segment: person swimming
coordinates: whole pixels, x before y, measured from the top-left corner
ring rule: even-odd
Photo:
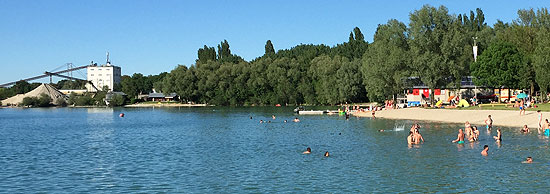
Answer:
[[[310,154],[311,153],[311,149],[312,148],[308,147],[307,146],[306,151],[303,152],[303,154]]]
[[[293,119],[293,122],[300,122],[300,120],[296,117],[297,118]]]
[[[328,151],[326,151],[324,155],[325,157],[329,157],[330,155]]]
[[[265,121],[261,120],[260,119],[259,123],[263,123]]]
[[[272,115],[272,119],[275,120],[276,119],[275,115]]]
[[[463,144],[464,142],[464,136],[463,129],[459,129],[458,136],[457,134],[457,139],[453,140],[452,143],[458,142],[457,143],[459,144]]]
[[[502,140],[501,130],[499,127],[497,130],[497,136],[493,136],[493,138],[494,138],[496,142],[501,142]]]
[[[530,131],[530,129],[526,126],[528,125],[524,125],[524,126],[521,130],[522,133],[529,133]]]
[[[525,162],[524,160],[522,163],[532,163],[533,162],[532,157],[527,157]]]
[[[481,152],[482,157],[483,156],[487,156],[488,154],[489,146],[487,145],[485,145],[483,150]]]

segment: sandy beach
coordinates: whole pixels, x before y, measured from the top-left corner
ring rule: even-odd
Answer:
[[[461,110],[439,109],[408,108],[407,108],[403,109],[399,109],[376,111],[376,117],[379,118],[396,119],[419,120],[454,123],[464,123],[468,121],[473,124],[478,125],[485,125],[484,122],[488,115],[491,115],[493,119],[493,125],[496,126],[523,127],[521,126],[526,125],[531,128],[534,129],[538,128],[538,117],[536,111],[526,111],[525,115],[519,115],[519,111],[495,110]],[[355,113],[353,116],[372,117],[371,112]],[[550,117],[550,113],[546,112],[543,112],[543,120]]]

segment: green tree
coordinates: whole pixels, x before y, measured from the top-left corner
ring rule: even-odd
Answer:
[[[442,6],[436,8],[426,5],[410,14],[409,33],[409,42],[412,59],[411,68],[417,71],[412,73],[420,77],[422,82],[432,89],[432,93],[429,97],[433,97],[434,89],[450,85],[450,83],[456,86],[459,82],[467,70],[467,65],[462,57],[465,45],[467,42],[464,36],[461,22],[449,15],[446,7]],[[432,106],[434,99],[430,98]]]
[[[32,85],[25,81],[19,81],[13,86],[12,86],[16,94],[23,94],[28,92],[32,90],[33,89]]]
[[[379,25],[374,36],[374,41],[369,47],[363,58],[362,70],[364,77],[363,77],[368,96],[371,101],[377,101],[379,102],[390,98],[394,95],[402,92],[404,88],[404,80],[410,74],[408,64],[410,63],[408,39],[407,34],[407,28],[405,24],[393,19],[394,20],[389,20],[387,24]]]
[[[519,88],[521,76],[517,74],[524,66],[523,57],[515,45],[505,42],[500,41],[492,44],[489,47],[483,54],[479,56],[477,62],[471,64],[470,70],[475,79],[474,82],[476,85],[480,85],[497,88],[503,87],[514,88]]]
[[[212,60],[212,61],[216,60],[216,52],[214,47],[209,47],[205,45],[204,44],[204,48],[199,49],[198,52],[198,62],[204,63],[208,61],[208,60]]]
[[[124,105],[125,101],[125,100],[124,96],[116,94],[115,94],[111,97],[110,104],[108,105],[113,106],[120,106]]]
[[[273,45],[271,41],[272,40],[267,40],[265,47],[265,54],[263,55],[270,55],[275,54],[275,50]]]
[[[536,47],[535,52],[533,56],[534,62],[533,60],[534,68],[536,75],[536,81],[539,86],[542,93],[543,100],[545,100],[547,91],[550,87],[550,77],[548,73],[550,69],[550,28],[542,28],[538,33],[536,39]]]

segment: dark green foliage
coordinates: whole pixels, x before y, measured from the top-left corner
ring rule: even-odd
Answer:
[[[138,96],[136,95],[143,94],[147,94],[152,92],[155,84],[158,86],[162,85],[160,83],[168,73],[164,72],[157,75],[151,75],[145,76],[140,73],[134,73],[131,77],[126,75],[121,77],[121,91],[128,95],[129,97],[134,98]],[[156,88],[159,89],[161,88]]]
[[[84,89],[86,84],[86,81],[74,80],[70,80],[64,79],[59,81],[55,84],[53,84],[54,87],[58,89]]]
[[[520,81],[521,77],[519,74],[522,68],[525,68],[523,57],[515,45],[505,42],[497,42],[490,45],[488,49],[483,54],[478,57],[478,61],[472,64],[470,68],[472,75],[475,76],[474,82],[479,85],[482,85],[492,87],[520,88]]]
[[[13,90],[13,86],[12,88],[0,88],[0,100],[3,100],[16,95],[16,93],[14,89]]]
[[[58,106],[65,107],[67,106],[67,102],[66,100],[62,98],[58,98],[56,101],[56,103]]]
[[[275,50],[271,41],[272,40],[268,40],[266,43],[265,48],[265,55],[271,55],[275,54]]]
[[[546,94],[550,86],[550,77],[548,72],[550,71],[550,28],[543,28],[537,33],[536,44],[535,54],[534,52],[533,59],[534,69],[536,73],[536,81],[539,86],[542,93],[541,97],[546,98]]]
[[[204,44],[204,48],[199,49],[198,52],[198,62],[204,63],[208,61],[208,60],[212,60],[212,61],[216,60],[216,52],[214,47],[208,47],[205,45]]]
[[[96,104],[95,100],[88,94],[81,96],[77,96],[74,100],[74,105],[77,106],[91,106]]]
[[[364,78],[364,84],[368,93],[369,99],[380,102],[386,99],[391,99],[393,95],[401,93],[404,87],[404,78],[411,74],[409,66],[410,62],[409,49],[406,25],[396,20],[390,20],[387,24],[379,25],[374,36],[374,43],[370,45],[363,58],[362,70]]]
[[[38,97],[24,97],[20,105],[22,106],[39,107],[46,107],[51,106],[51,100],[52,100],[49,95],[45,94],[42,94]]]
[[[464,37],[464,29],[461,21],[448,14],[448,10],[443,6],[437,8],[429,6],[424,6],[421,10],[417,10],[410,14],[409,33],[409,37],[410,53],[412,57],[411,69],[414,69],[413,75],[419,76],[422,82],[432,89],[458,84],[462,76],[466,75],[468,63],[464,59],[464,50],[468,37]],[[434,99],[431,97],[432,105]],[[433,90],[430,96],[433,96]]]
[[[30,84],[28,82],[24,81],[18,81],[13,87],[14,90],[16,94],[23,94],[28,92],[32,90],[32,88]]]
[[[115,94],[111,97],[110,102],[110,104],[108,105],[113,106],[123,106],[125,102],[125,97],[121,95]]]

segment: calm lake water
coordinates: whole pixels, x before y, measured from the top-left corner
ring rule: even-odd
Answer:
[[[291,121],[295,116],[290,108],[233,108],[209,107],[199,108],[80,109],[76,108],[27,109],[0,109],[0,192],[7,193],[158,193],[323,193],[420,192],[489,192],[493,193],[516,192],[547,192],[550,187],[550,157],[549,140],[534,133],[525,135],[518,133],[519,129],[503,128],[503,141],[500,147],[491,139],[496,130],[490,135],[482,128],[479,142],[462,146],[450,142],[456,138],[457,129],[464,125],[421,122],[421,132],[426,140],[424,144],[412,147],[406,145],[406,137],[412,121],[404,121],[363,118],[346,118],[337,116],[299,116],[301,123],[283,123],[285,119]],[[483,157],[480,152],[485,144],[490,146],[489,156]],[[533,156],[535,164],[521,164],[527,156]],[[312,148],[312,154],[307,155],[301,154],[308,147]],[[330,151],[331,157],[323,157],[324,151]],[[269,123],[259,124],[260,119],[273,121]],[[123,119],[118,116],[122,111],[127,115]],[[274,120],[270,119],[272,114],[278,117]],[[378,132],[379,128],[387,131]]]

